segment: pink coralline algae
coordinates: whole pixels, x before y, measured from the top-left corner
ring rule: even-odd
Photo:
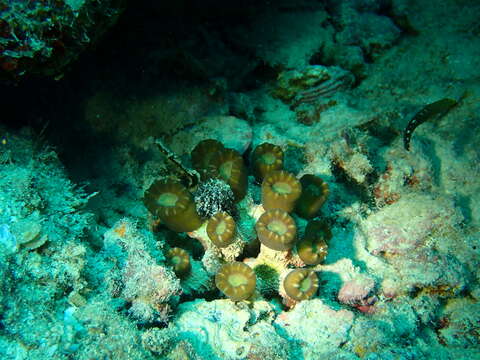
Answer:
[[[367,219],[362,225],[363,232],[367,237],[367,250],[373,255],[382,257],[386,262],[388,270],[384,270],[388,275],[382,285],[382,293],[386,296],[391,298],[416,288],[423,289],[427,292],[442,296],[458,294],[464,287],[468,277],[466,269],[455,253],[445,248],[444,239],[456,234],[459,230],[459,225],[462,220],[462,215],[455,206],[452,199],[445,197],[433,197],[425,195],[411,194],[403,197],[396,203],[385,207]]]
[[[368,277],[358,277],[353,279],[346,281],[341,288],[338,295],[338,300],[343,303],[351,305],[358,304],[364,305],[371,302],[371,299],[369,299],[369,295],[373,289],[375,285],[374,280]]]
[[[368,236],[368,243],[367,247],[370,252],[375,255],[400,255],[407,254],[414,250],[427,244],[428,240],[433,233],[440,234],[444,232],[454,231],[454,227],[461,221],[461,216],[448,198],[433,199],[432,197],[420,195],[410,195],[404,197],[394,204],[384,208],[379,212],[369,217],[364,224],[364,229]]]

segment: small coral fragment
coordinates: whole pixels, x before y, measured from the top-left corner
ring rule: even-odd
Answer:
[[[228,263],[222,266],[215,277],[215,283],[218,289],[232,300],[235,301],[241,301],[249,298],[254,293],[256,285],[256,276],[253,270],[246,264],[239,262],[231,262],[233,263]]]
[[[199,180],[199,174],[193,170],[190,169],[184,166],[181,161],[174,152],[172,152],[159,138],[155,142],[158,148],[165,156],[178,170],[181,174],[182,182],[184,182],[188,188],[194,188],[198,184]]]
[[[235,237],[236,229],[236,225],[234,220],[228,213],[224,212],[218,213],[208,220],[207,229],[206,229],[208,236],[213,243],[219,248],[223,248],[233,243]]]
[[[328,248],[327,242],[332,238],[332,234],[327,224],[322,221],[310,221],[306,228],[304,237],[297,245],[297,252],[301,259],[308,265],[315,265],[321,263],[325,258],[327,254]]]
[[[188,253],[183,249],[176,247],[169,250],[167,254],[168,262],[172,266],[174,271],[177,276],[181,276],[185,275],[189,273],[191,269],[190,257]]]
[[[296,179],[294,175],[282,170],[277,171],[272,171],[267,174],[262,183],[262,205],[266,210],[275,209],[281,209],[290,213],[294,208],[297,200],[300,196],[302,191],[301,183]]]
[[[146,192],[144,198],[144,202],[149,211],[154,215],[159,217],[166,226],[170,229],[177,232],[187,232],[195,230],[201,226],[202,220],[198,214],[191,194],[184,186],[179,183],[170,181],[156,181]]]
[[[283,168],[284,156],[283,150],[279,146],[268,143],[264,143],[257,146],[253,152],[252,157],[252,161],[253,173],[257,181],[261,182],[269,171],[280,170]]]
[[[283,284],[286,294],[291,298],[298,301],[310,299],[313,295],[314,296],[319,286],[318,278],[314,271],[306,269],[295,269],[288,274],[285,279]]]
[[[255,227],[257,232],[257,235],[261,243],[271,249],[279,251],[288,250],[292,248],[296,238],[296,225],[293,219],[286,211],[279,209],[273,209],[265,212],[258,220]]]
[[[328,196],[329,192],[328,184],[316,175],[306,174],[300,180],[302,192],[296,204],[295,211],[298,215],[306,219],[310,219],[315,217],[326,200]]]

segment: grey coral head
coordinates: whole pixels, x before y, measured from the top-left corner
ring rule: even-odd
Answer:
[[[197,211],[200,216],[204,218],[209,218],[219,212],[226,212],[235,217],[235,208],[234,195],[229,185],[222,180],[218,179],[210,179],[200,184],[194,194],[194,199]]]

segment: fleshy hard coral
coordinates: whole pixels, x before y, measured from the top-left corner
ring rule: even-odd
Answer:
[[[215,174],[213,163],[213,159],[225,150],[223,144],[216,140],[212,139],[206,139],[199,142],[191,152],[191,160],[193,167],[200,173],[202,181],[214,176]]]
[[[290,272],[286,277],[283,283],[284,288],[287,295],[294,300],[298,301],[310,299],[316,292],[319,286],[318,278],[314,271],[306,269],[295,269]]]
[[[279,209],[267,210],[258,220],[256,224],[256,229],[258,237],[261,243],[269,248],[279,251],[282,251],[291,249],[296,238],[296,226],[294,220],[286,211]]]
[[[283,165],[283,154],[280,148],[271,144],[261,144],[252,156],[252,163],[257,180],[262,178],[262,205],[252,206],[251,199],[240,204],[242,212],[238,213],[232,197],[239,202],[247,193],[247,170],[239,153],[214,140],[204,140],[192,152],[192,164],[202,175],[202,183],[196,188],[195,205],[187,189],[176,183],[156,183],[146,192],[145,203],[152,213],[159,216],[171,230],[187,232],[190,237],[198,239],[206,250],[202,262],[210,275],[216,272],[215,283],[220,291],[235,302],[250,298],[255,291],[258,276],[258,294],[267,297],[273,297],[278,292],[286,305],[290,306],[299,301],[313,297],[318,287],[318,279],[314,271],[307,269],[292,270],[291,268],[318,264],[326,257],[327,243],[331,236],[328,226],[320,222],[313,222],[307,226],[306,235],[298,245],[297,252],[291,252],[296,240],[297,226],[289,213],[297,207],[300,214],[306,218],[315,216],[328,194],[328,186],[318,177],[306,175],[299,182],[293,174],[283,170],[271,170],[270,166],[276,169]],[[258,218],[255,229],[261,245],[256,257],[248,257],[257,252],[257,243],[242,237],[233,218],[237,216],[242,226]],[[180,276],[183,270],[176,268],[189,258],[179,250],[172,250],[170,262]],[[224,262],[233,260],[244,257],[244,262]],[[305,188],[306,198],[301,200],[302,188]],[[202,217],[211,219],[201,226]],[[177,203],[182,203],[181,209],[177,209]]]
[[[297,200],[300,196],[302,191],[302,187],[299,181],[291,174],[282,170],[277,171],[270,171],[265,177],[262,183],[262,202],[263,206],[266,210],[277,209],[281,209],[287,212],[291,212],[294,208]]]
[[[198,228],[202,225],[202,220],[197,213],[193,197],[187,189],[179,183],[171,181],[156,181],[146,192],[144,198],[144,202],[149,211],[155,216],[158,216],[165,225],[170,229],[177,232],[187,232],[192,231]]]
[[[213,163],[216,168],[216,172],[218,177],[226,182],[231,188],[234,194],[236,202],[242,199],[245,197],[247,189],[247,172],[241,155],[236,151],[232,149],[226,149],[217,156],[213,161]]]
[[[327,241],[331,239],[332,234],[327,224],[322,221],[310,221],[307,225],[303,239],[297,244],[297,251],[299,256],[306,265],[316,265],[322,262],[326,257],[328,249]]]
[[[231,263],[227,263],[220,268],[215,278],[215,283],[218,289],[232,300],[235,301],[241,301],[247,299],[254,293],[256,285],[256,277],[254,271],[246,264],[239,262],[235,262]]]
[[[308,219],[314,218],[318,213],[321,207],[327,199],[329,192],[328,185],[320,178],[310,174],[305,174],[300,180],[302,188],[302,192],[296,204],[295,211],[297,214],[303,218]]]
[[[223,248],[229,245],[234,242],[236,230],[236,225],[234,220],[227,212],[221,212],[216,214],[208,220],[207,228],[206,230],[209,237],[212,242],[218,247]]]
[[[169,250],[167,254],[167,258],[169,263],[173,268],[174,271],[177,276],[182,276],[187,274],[191,271],[191,266],[189,254],[183,249],[176,247]]]
[[[257,181],[261,182],[269,171],[280,170],[283,168],[284,154],[282,150],[279,146],[268,143],[262,143],[255,148],[252,155],[252,163],[253,173]]]

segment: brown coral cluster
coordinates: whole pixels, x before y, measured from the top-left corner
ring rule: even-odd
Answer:
[[[297,242],[297,230],[296,215],[309,220],[317,217],[328,196],[328,185],[320,178],[314,175],[304,175],[299,181],[295,175],[283,169],[284,157],[282,149],[276,145],[265,143],[254,149],[251,160],[252,171],[257,181],[261,181],[261,205],[255,206],[248,211],[255,221],[256,240],[244,240],[237,228],[238,215],[220,210],[206,219],[200,219],[189,191],[178,183],[166,182],[155,182],[145,194],[145,203],[152,214],[158,216],[167,227],[178,232],[187,232],[189,236],[199,240],[205,249],[205,258],[217,257],[215,284],[222,293],[234,301],[240,301],[253,297],[257,284],[257,272],[260,277],[258,296],[271,294],[272,288],[277,288],[277,292],[285,298],[285,304],[291,305],[314,296],[320,283],[315,272],[305,266],[320,264],[327,256],[328,242],[332,236],[326,221],[311,220],[307,226],[303,237]],[[234,193],[236,202],[240,202],[247,195],[248,172],[242,156],[234,150],[226,148],[216,140],[208,139],[199,143],[191,153],[191,163],[204,182],[210,179],[219,179],[228,185]],[[168,253],[171,265],[178,276],[184,276],[190,271],[188,253],[181,249],[173,248]],[[256,241],[261,246],[256,258],[250,258]],[[242,256],[247,257],[244,262],[234,261]],[[246,206],[243,201],[240,206]]]

